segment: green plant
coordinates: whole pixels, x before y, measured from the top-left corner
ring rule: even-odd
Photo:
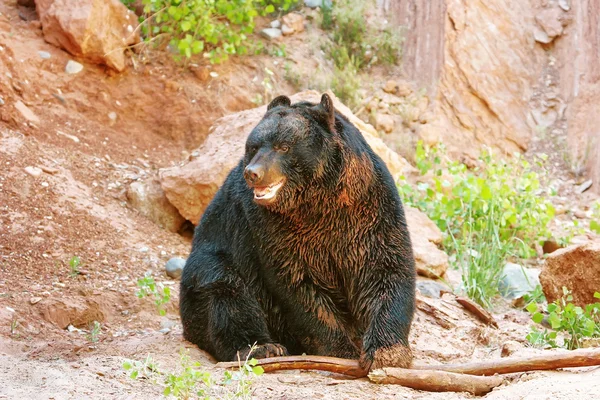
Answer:
[[[331,89],[341,102],[352,108],[356,107],[360,102],[360,97],[357,91],[360,89],[361,81],[356,69],[352,63],[348,63],[343,67],[334,66],[334,72],[331,84]]]
[[[143,298],[147,296],[153,296],[155,304],[160,315],[165,315],[166,311],[161,307],[165,304],[169,302],[171,293],[170,288],[165,286],[161,283],[156,283],[154,279],[150,273],[146,273],[143,278],[138,279],[137,284],[139,288],[136,294],[138,298]]]
[[[451,257],[451,263],[463,271],[463,289],[469,297],[486,307],[491,307],[490,301],[497,293],[497,286],[503,266],[509,256],[531,257],[536,255],[534,245],[550,237],[548,226],[554,215],[554,208],[544,196],[540,186],[540,176],[533,170],[531,164],[517,154],[510,160],[499,159],[488,149],[483,151],[475,168],[470,171],[464,164],[448,159],[443,146],[428,148],[418,141],[415,156],[417,168],[426,179],[415,188],[404,180],[399,183],[399,191],[406,204],[418,208],[429,216],[444,233],[444,247]],[[536,161],[543,167],[543,157]]]
[[[587,339],[596,339],[600,338],[600,303],[587,304],[584,308],[577,306],[572,303],[573,298],[570,291],[563,287],[563,296],[547,306],[548,315],[547,320],[551,327],[552,331],[545,330],[540,332],[535,326],[527,336],[530,343],[537,346],[563,347],[570,350],[582,347]],[[536,323],[541,323],[544,318],[544,314],[538,310],[538,306],[534,303],[530,303],[526,309],[532,314],[532,320]],[[600,299],[600,293],[596,292],[593,297]],[[563,334],[559,339],[558,333]]]
[[[91,325],[89,334],[87,336],[88,340],[89,340],[93,343],[94,343],[98,342],[100,333],[101,333],[101,325],[98,321],[94,321]]]
[[[537,284],[534,290],[529,293],[525,294],[523,297],[523,299],[525,306],[524,308],[527,309],[532,303],[537,304],[543,303],[546,302],[546,299],[542,289],[541,285]]]
[[[257,105],[261,105],[269,103],[273,98],[273,88],[274,80],[273,82],[274,73],[270,69],[265,67],[265,75],[261,84],[264,90],[263,94],[257,92],[255,98],[251,101]]]
[[[323,29],[333,29],[333,44],[326,46],[326,51],[328,51],[336,66],[341,69],[345,68],[350,59],[355,69],[359,71],[370,65],[381,63],[390,64],[397,64],[401,56],[402,37],[397,31],[390,29],[379,30],[368,24],[365,18],[365,10],[368,3],[361,0],[341,0],[336,3],[335,8],[323,7],[321,17],[321,25]]]
[[[202,399],[227,398],[251,399],[252,391],[252,380],[264,372],[263,368],[257,365],[257,361],[248,357],[240,363],[237,371],[224,371],[223,378],[217,381],[209,372],[200,369],[201,363],[192,361],[187,351],[182,349],[180,353],[180,361],[177,371],[165,372],[159,370],[158,366],[149,355],[144,362],[128,360],[123,363],[123,369],[129,373],[129,377],[133,379],[142,378],[150,379],[154,384],[159,384],[164,387],[163,394],[167,396],[173,396],[179,399],[188,399],[195,396]],[[257,347],[253,346],[249,355]]]
[[[161,42],[163,38],[182,56],[187,60],[193,56],[201,53],[213,63],[219,63],[226,60],[230,55],[242,55],[248,53],[248,35],[254,31],[254,20],[257,15],[273,13],[276,9],[287,10],[295,4],[295,0],[142,0],[144,14],[140,19],[141,32],[147,44],[157,41]],[[125,5],[131,8],[135,3],[131,0],[122,0]]]
[[[80,274],[79,268],[81,264],[81,259],[77,256],[73,256],[69,261],[69,265],[70,269],[69,276],[71,277],[75,277]]]

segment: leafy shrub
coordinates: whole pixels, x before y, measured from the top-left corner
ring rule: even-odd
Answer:
[[[332,9],[327,7],[322,7],[321,28],[333,30],[333,45],[329,46],[328,50],[334,62],[338,68],[343,68],[351,58],[357,71],[362,69],[369,65],[374,65],[378,63],[397,64],[401,56],[402,37],[391,29],[378,30],[368,25],[365,18],[365,8],[368,3],[360,0],[339,0]]]
[[[598,234],[600,234],[600,201],[598,201],[594,203],[592,215],[592,219],[590,222],[590,230]]]
[[[406,182],[400,182],[399,189],[404,201],[426,213],[444,233],[444,246],[454,266],[462,270],[463,289],[471,299],[486,307],[491,306],[490,301],[497,293],[497,286],[504,264],[509,256],[531,257],[536,255],[533,245],[550,237],[548,226],[554,215],[554,209],[549,201],[543,197],[540,187],[540,178],[529,163],[517,154],[510,160],[497,159],[490,150],[485,150],[480,157],[478,166],[470,172],[464,164],[446,159],[443,146],[428,148],[418,141],[416,153],[416,164],[421,174],[430,177],[427,181],[417,185],[416,189]],[[544,160],[539,160],[541,166]]]
[[[160,315],[163,316],[167,313],[162,307],[165,304],[169,302],[170,298],[170,288],[165,286],[160,283],[156,283],[153,277],[148,273],[142,278],[138,279],[137,284],[139,288],[138,292],[136,294],[138,298],[143,298],[147,296],[153,296],[155,304]]]
[[[248,53],[248,35],[254,31],[254,18],[260,14],[266,14],[275,12],[276,8],[286,10],[297,2],[292,0],[141,0],[144,7],[144,14],[140,19],[142,32],[147,44],[165,36],[171,46],[187,59],[201,53],[213,63],[219,63],[226,60],[230,55],[242,55]],[[133,2],[129,0],[122,0],[126,6],[131,7]]]
[[[596,339],[600,338],[600,303],[589,304],[584,307],[575,306],[572,302],[573,298],[570,292],[567,288],[563,287],[563,297],[548,305],[547,308],[548,316],[547,320],[551,327],[552,331],[545,330],[540,332],[535,326],[527,336],[528,341],[537,346],[548,346],[553,348],[560,347],[566,348],[570,350],[582,347],[587,339]],[[536,323],[541,323],[545,315],[538,311],[538,307],[534,302],[528,305],[527,309],[532,315],[532,320]],[[600,299],[600,293],[596,292],[593,297]],[[562,337],[559,340],[558,333],[563,333]]]

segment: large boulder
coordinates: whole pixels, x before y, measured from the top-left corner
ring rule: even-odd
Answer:
[[[185,219],[180,215],[178,211],[169,201],[166,197],[159,181],[155,178],[151,178],[144,181],[137,181],[132,183],[129,187],[126,194],[128,201],[133,208],[137,210],[144,216],[161,227],[172,232],[178,232],[181,227],[185,223]]]
[[[417,272],[420,275],[432,278],[438,278],[444,275],[448,267],[448,255],[437,247],[442,243],[442,234],[439,228],[424,213],[417,209],[405,205],[405,213],[412,243],[413,251],[415,259]]]
[[[216,121],[204,143],[197,150],[199,156],[188,163],[181,166],[165,168],[159,172],[160,182],[168,199],[179,211],[182,216],[196,225],[202,214],[231,170],[243,157],[246,138],[252,129],[260,120],[266,112],[266,105],[226,116]],[[346,116],[361,132],[374,151],[384,160],[395,180],[404,175],[414,174],[414,168],[405,160],[386,146],[372,126],[360,120],[329,91],[337,110]],[[304,91],[291,96],[292,103],[304,100],[319,103],[321,94],[315,91]]]
[[[122,71],[125,67],[125,59],[124,50],[128,46],[138,43],[140,39],[138,32],[135,28],[137,24],[137,16],[129,10],[118,0],[36,0],[37,11],[41,21],[44,37],[47,42],[64,49],[73,55],[83,58],[92,63],[105,64],[118,71]]]
[[[573,299],[573,303],[581,306],[599,301],[593,297],[595,292],[600,292],[600,241],[571,246],[556,251],[549,255],[543,270],[540,275],[540,281],[545,295],[548,302],[552,302],[559,298],[564,294],[562,288],[565,287],[572,292]]]

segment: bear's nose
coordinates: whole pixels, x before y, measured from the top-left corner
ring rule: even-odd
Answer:
[[[264,175],[264,170],[262,167],[255,164],[250,164],[252,165],[247,166],[244,171],[244,176],[247,181],[254,184],[262,179]]]

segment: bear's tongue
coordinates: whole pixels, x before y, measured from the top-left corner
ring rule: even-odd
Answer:
[[[274,185],[263,187],[255,187],[254,190],[254,197],[257,199],[265,200],[266,199],[270,199],[275,197],[278,191],[283,185],[283,181]]]

